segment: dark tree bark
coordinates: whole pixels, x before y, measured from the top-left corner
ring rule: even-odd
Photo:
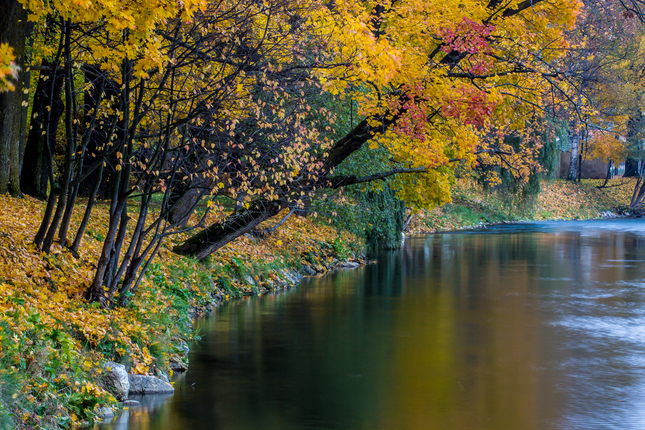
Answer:
[[[182,182],[178,186],[173,189],[173,193],[170,198],[170,219],[171,223],[181,226],[185,226],[200,200],[211,192],[214,184],[212,179],[200,177],[186,184]]]
[[[73,159],[76,149],[75,140],[73,130],[73,120],[74,112],[71,52],[71,23],[69,19],[65,26],[65,119],[66,141],[67,139],[64,167],[61,179],[61,189],[56,208],[49,228],[42,244],[42,249],[45,253],[49,253],[51,246],[53,242],[66,206],[72,173]]]
[[[90,125],[97,120],[95,109],[102,100],[114,98],[118,101],[121,97],[118,85],[105,77],[105,73],[101,71],[99,67],[85,65],[84,69],[86,82],[88,85],[84,95],[85,105],[85,114],[84,123],[87,128],[85,133],[89,133],[85,150],[85,157],[81,171],[81,176],[86,176],[79,185],[78,194],[83,197],[90,197],[98,183],[97,199],[101,200],[110,199],[115,172],[114,167],[117,163],[116,157],[111,153],[106,152],[105,147],[111,135],[116,131],[118,118],[102,118],[98,124]],[[98,164],[105,164],[105,168],[99,176]]]
[[[23,112],[27,108],[22,106],[23,96],[23,83],[24,75],[22,72],[20,78],[15,81],[15,90],[0,93],[0,193],[10,192],[14,196],[20,196],[20,148],[24,146],[21,142],[21,128]],[[27,33],[27,11],[15,0],[0,0],[0,43],[8,43],[13,49],[16,56],[16,63],[21,69],[25,70],[25,44]]]
[[[250,231],[262,222],[278,214],[286,205],[280,202],[265,202],[261,201],[251,204],[249,208],[243,208],[236,211],[221,223],[212,225],[193,236],[180,245],[176,246],[173,251],[182,255],[189,255],[201,260],[219,249],[236,238]]]
[[[47,184],[51,174],[50,169],[50,156],[54,153],[57,129],[64,110],[64,104],[61,98],[64,81],[64,75],[60,72],[54,73],[50,63],[43,63],[46,69],[41,72],[34,97],[31,122],[26,144],[23,166],[20,183],[23,192],[39,199],[47,199]]]

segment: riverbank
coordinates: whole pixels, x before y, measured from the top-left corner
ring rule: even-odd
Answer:
[[[94,419],[100,408],[111,408],[116,412],[120,405],[104,383],[103,363],[113,361],[124,364],[129,373],[154,375],[163,378],[187,367],[187,343],[194,339],[192,321],[221,302],[291,287],[306,275],[311,276],[328,271],[341,263],[360,264],[362,245],[358,239],[312,220],[292,216],[278,230],[261,239],[247,234],[202,263],[170,253],[173,242],[169,241],[153,263],[139,289],[126,307],[104,309],[83,300],[83,292],[91,283],[94,265],[99,255],[108,216],[106,207],[98,206],[77,258],[56,243],[48,256],[37,251],[31,241],[36,232],[44,203],[31,198],[17,199],[2,195],[0,203],[0,429],[38,429],[59,428]]]
[[[553,220],[600,219],[628,214],[629,205],[634,186],[635,178],[619,178],[610,180],[605,188],[597,188],[603,184],[605,180],[584,180],[580,183],[561,180],[541,180],[540,192],[535,197],[523,198],[517,194],[510,196],[484,190],[480,185],[471,180],[459,179],[453,188],[453,202],[431,211],[423,211],[414,215],[405,234],[417,234],[469,229],[497,223],[524,221]]]
[[[362,264],[362,241],[347,233],[339,232],[312,217],[305,219],[292,216],[274,233],[261,237],[245,235],[202,263],[170,253],[173,242],[169,241],[152,264],[137,293],[126,307],[105,310],[84,300],[83,292],[91,282],[108,218],[106,208],[99,204],[77,258],[57,244],[49,255],[40,254],[31,243],[45,204],[32,198],[16,199],[0,195],[0,385],[0,429],[42,429],[68,427],[73,424],[94,419],[100,408],[111,408],[115,413],[121,406],[104,382],[103,366],[108,360],[124,364],[129,373],[154,375],[163,379],[187,368],[187,343],[195,339],[191,322],[222,302],[291,287],[303,277],[324,273],[346,261],[351,265]],[[587,219],[624,211],[629,202],[631,187],[613,180],[610,188],[597,189],[598,182],[584,181],[581,185],[562,181],[543,182],[541,193],[529,203],[483,191],[471,182],[458,182],[454,188],[452,204],[415,216],[408,232],[421,233],[469,228],[496,222],[548,219]],[[267,228],[279,222],[278,218],[261,227]]]

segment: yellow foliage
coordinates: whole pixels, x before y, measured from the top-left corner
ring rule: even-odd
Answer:
[[[12,49],[6,43],[0,43],[0,92],[13,90],[14,86],[11,79],[15,79],[17,76],[18,69],[14,62],[15,57],[14,57]]]
[[[625,139],[621,136],[613,133],[602,131],[595,131],[590,133],[588,145],[588,158],[591,159],[599,158],[606,163],[610,161],[617,165],[624,161],[627,154],[627,151]]]

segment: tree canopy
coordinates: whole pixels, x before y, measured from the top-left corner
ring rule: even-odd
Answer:
[[[301,208],[320,190],[390,178],[389,185],[409,207],[426,208],[449,201],[455,169],[502,163],[523,181],[536,164],[535,130],[545,115],[568,102],[577,88],[566,66],[570,45],[566,36],[575,23],[582,4],[572,0],[426,2],[342,0],[330,3],[318,0],[216,1],[55,1],[21,0],[33,27],[29,60],[19,66],[37,73],[26,153],[39,155],[29,161],[40,176],[20,179],[36,196],[49,198],[48,206],[35,241],[47,253],[55,239],[77,251],[87,224],[84,220],[73,241],[66,238],[78,194],[89,198],[84,218],[89,218],[96,198],[110,199],[110,222],[94,282],[87,292],[91,299],[105,301],[132,292],[165,237],[195,226],[186,222],[198,202],[205,197],[217,219],[174,250],[201,259],[288,207]],[[356,119],[344,133],[339,133],[340,105],[350,102]],[[364,163],[357,173],[337,169],[359,152]],[[222,197],[235,201],[233,213],[221,210]],[[0,59],[7,65],[13,57],[2,44]],[[128,206],[136,202],[140,211],[133,220],[128,214]],[[525,136],[520,145],[509,145],[507,136]],[[0,79],[14,71],[4,67]]]

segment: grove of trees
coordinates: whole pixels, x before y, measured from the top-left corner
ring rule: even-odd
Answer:
[[[108,201],[110,219],[88,298],[106,304],[133,293],[166,236],[191,230],[193,236],[173,248],[176,253],[202,259],[286,209],[305,212],[313,199],[324,199],[328,190],[384,180],[396,197],[410,207],[428,208],[448,201],[456,169],[478,169],[489,174],[499,165],[523,183],[538,170],[539,141],[555,117],[601,148],[613,145],[617,134],[631,139],[641,119],[638,100],[619,91],[627,80],[637,87],[643,69],[638,64],[639,11],[626,11],[625,5],[587,5],[571,0],[476,1],[356,0],[172,1],[0,0],[0,192],[23,193],[48,201],[35,242],[46,254],[56,241],[77,253],[97,201]],[[86,203],[80,228],[70,232],[71,220],[80,196]],[[605,14],[610,9],[615,19],[600,29],[593,13]],[[202,200],[208,207],[197,224],[187,221]],[[212,225],[202,225],[208,211],[220,215]],[[230,201],[233,211],[222,211],[223,201]]]

